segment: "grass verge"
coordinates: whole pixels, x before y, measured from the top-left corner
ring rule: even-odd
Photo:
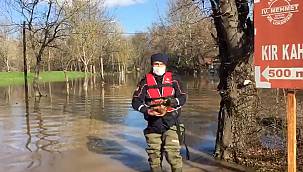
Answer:
[[[16,85],[20,85],[24,84],[24,76],[23,72],[0,72],[0,86]],[[46,72],[41,72],[39,82],[48,82],[61,81],[65,81],[64,74],[64,72],[62,71],[48,71]],[[72,72],[68,71],[67,74],[69,80],[71,79],[80,78],[85,76],[85,73],[81,72]],[[34,77],[34,73],[28,73],[28,82],[30,83],[32,82]]]

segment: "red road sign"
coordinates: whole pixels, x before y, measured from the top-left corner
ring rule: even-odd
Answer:
[[[255,34],[254,57],[256,86],[259,88],[303,88],[303,0],[254,0],[254,16]]]

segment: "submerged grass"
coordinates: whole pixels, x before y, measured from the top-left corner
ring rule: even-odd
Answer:
[[[24,76],[23,72],[0,72],[0,86],[16,85],[20,85],[24,84]],[[42,82],[64,81],[65,81],[64,72],[62,71],[49,71],[47,72],[41,72],[39,81]],[[81,72],[70,72],[68,71],[67,73],[68,79],[73,79],[83,77],[85,76],[85,73]],[[28,73],[28,82],[30,83],[32,82],[34,77],[34,73]]]

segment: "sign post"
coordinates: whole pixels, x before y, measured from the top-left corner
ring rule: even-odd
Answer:
[[[288,91],[287,96],[287,122],[288,122],[287,126],[288,134],[287,132],[288,142],[287,146],[288,148],[288,172],[295,172],[296,170],[296,101],[295,92],[293,91]]]
[[[296,172],[296,101],[294,89],[303,89],[303,37],[301,32],[303,29],[303,0],[254,0],[254,14],[255,36],[254,54],[255,72],[255,76],[256,86],[259,88],[285,88],[292,89],[292,91],[288,91],[287,98],[287,108],[288,150],[288,172]]]

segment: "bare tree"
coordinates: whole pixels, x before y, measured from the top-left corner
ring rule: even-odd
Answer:
[[[213,17],[217,32],[217,38],[219,46],[220,59],[221,63],[220,74],[220,83],[218,88],[221,92],[222,99],[221,104],[222,108],[222,112],[219,117],[219,122],[216,146],[216,156],[226,160],[243,163],[249,154],[249,149],[252,146],[251,139],[248,139],[251,135],[256,134],[259,128],[256,122],[257,104],[258,102],[255,85],[253,84],[254,78],[253,74],[252,61],[253,32],[252,23],[248,16],[249,10],[248,0],[233,0],[229,1],[221,0],[210,0],[211,5],[213,12]]]
[[[43,54],[47,47],[54,47],[56,39],[57,40],[69,35],[68,34],[67,30],[69,27],[68,19],[69,19],[79,10],[67,11],[68,1],[46,0],[48,1],[40,0],[14,0],[16,10],[18,10],[26,22],[29,45],[34,55],[36,60],[35,69],[35,75],[33,83],[33,87],[35,92],[35,96],[42,96],[39,87],[38,82],[42,59]]]
[[[18,47],[18,41],[15,39],[10,37],[11,35],[10,36],[11,29],[8,27],[4,27],[0,29],[0,66],[7,72],[11,72],[9,71],[18,69],[19,65],[18,67],[17,59],[19,54],[17,47]]]
[[[106,13],[106,9],[102,4],[105,0],[94,0],[90,1],[76,0],[5,0],[8,7],[12,10],[5,15],[9,16],[16,15],[16,12],[10,12],[14,10],[18,12],[20,18],[26,21],[27,52],[28,62],[28,70],[33,69],[35,72],[35,77],[33,85],[35,89],[35,95],[40,96],[42,95],[39,89],[38,82],[40,71],[45,69],[52,70],[68,70],[68,69],[88,72],[89,70],[94,71],[99,66],[101,72],[104,69],[114,70],[114,68],[122,70],[126,70],[127,62],[132,63],[132,61],[127,61],[132,57],[129,53],[133,52],[127,38],[122,36],[122,30],[117,22]],[[12,17],[9,19],[16,24],[12,24],[20,27],[20,21],[16,21],[16,18]],[[3,69],[5,68],[7,60],[2,55]],[[6,11],[1,8],[1,12]],[[19,46],[19,51],[22,49]]]
[[[193,4],[192,0],[173,0],[169,2],[169,8],[168,13],[165,19],[161,20],[162,22],[158,24],[153,26],[150,30],[151,47],[156,51],[166,52],[172,56],[172,61],[171,62],[178,70],[192,73],[201,71],[207,65],[205,59],[214,59],[217,55],[217,48],[216,43],[211,34],[216,32],[211,17],[207,16],[205,12],[198,7],[197,5]]]
[[[1,67],[5,67],[7,72],[11,71],[10,70],[9,60],[8,55],[7,43],[5,40],[1,40],[0,38],[0,63]]]
[[[148,45],[147,34],[136,34],[128,38],[129,50],[130,50],[129,55],[130,56],[129,59],[131,62],[128,67],[132,69],[133,70],[139,70],[141,66],[146,66],[141,64],[144,59],[146,51],[148,51]]]

